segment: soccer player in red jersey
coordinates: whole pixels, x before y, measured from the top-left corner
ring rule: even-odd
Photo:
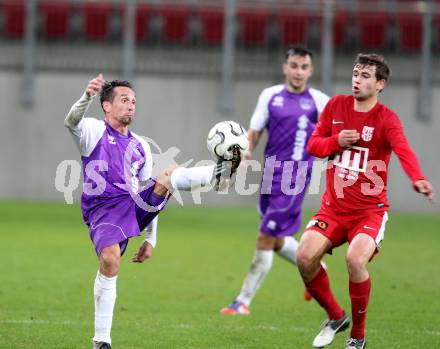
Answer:
[[[322,198],[320,209],[308,224],[299,244],[297,259],[298,266],[307,290],[327,312],[328,318],[313,342],[313,347],[324,347],[332,342],[336,333],[346,329],[350,324],[350,320],[335,298],[330,288],[328,276],[320,263],[323,256],[334,248],[347,242],[349,243],[346,260],[349,276],[349,292],[351,300],[353,324],[350,337],[346,345],[346,349],[363,349],[366,345],[364,330],[371,285],[367,265],[377,251],[384,236],[388,207],[386,188],[388,169],[391,152],[395,152],[404,170],[412,182],[414,189],[432,201],[434,194],[432,185],[423,175],[416,157],[409,145],[398,117],[393,111],[378,102],[378,95],[385,87],[391,71],[382,56],[374,54],[359,54],[355,60],[352,77],[352,95],[336,95],[328,102],[308,143],[308,152],[319,158],[330,157],[326,177],[326,190]]]

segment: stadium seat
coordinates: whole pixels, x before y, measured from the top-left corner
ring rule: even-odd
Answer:
[[[350,20],[349,13],[345,11],[338,11],[335,13],[334,20],[333,30],[334,40],[334,46],[337,48],[343,47],[346,44],[348,28]]]
[[[333,22],[333,44],[336,48],[340,48],[344,46],[347,42],[347,34],[349,30],[348,28],[350,21],[350,17],[348,11],[336,10],[334,15]],[[322,13],[318,15],[318,20],[320,24],[321,33],[322,33],[323,19]]]
[[[136,39],[139,41],[144,41],[148,39],[149,33],[149,22],[152,15],[152,9],[151,5],[143,3],[139,3],[137,7],[136,14]]]
[[[113,6],[112,2],[95,2],[85,1],[80,3],[80,7],[81,11],[84,21],[84,33],[86,38],[90,40],[100,40],[107,39],[110,34],[110,29],[111,19],[113,12]]]
[[[267,36],[267,30],[269,19],[269,11],[262,7],[258,7],[254,8],[242,8],[238,9],[238,21],[240,28],[240,37],[242,42],[247,46],[252,46],[264,44],[266,40]]]
[[[224,10],[223,6],[201,6],[197,13],[200,21],[201,27],[201,39],[203,43],[210,44],[221,44],[223,40],[224,22]]]
[[[149,26],[150,20],[153,14],[153,8],[151,4],[143,3],[138,3],[136,7],[136,19],[135,34],[136,40],[140,42],[147,40],[150,34]],[[125,7],[123,4],[121,7],[121,32],[123,32],[124,25],[125,21]]]
[[[439,14],[433,17],[435,18],[433,20],[435,28],[434,30],[436,30],[437,44],[436,42],[437,50],[439,50],[440,48],[440,14]],[[439,5],[440,7],[440,4]]]
[[[25,16],[26,12],[25,7],[25,0],[3,0],[0,4],[2,11],[4,15],[4,27],[3,31],[6,36],[12,38],[22,38],[24,34],[25,30]]]
[[[69,19],[71,15],[72,11],[72,4],[70,0],[59,1],[49,0],[45,0],[40,3],[40,13],[42,14],[43,24],[43,34],[46,38],[51,39],[58,39],[66,37],[68,33],[69,27]]]
[[[360,45],[364,48],[371,49],[384,49],[386,42],[386,31],[389,23],[390,15],[386,12],[374,12],[370,10],[361,10],[356,16],[357,23],[359,27],[359,41]]]
[[[159,12],[162,19],[163,30],[162,31],[162,37],[166,42],[173,43],[182,43],[187,40],[188,34],[188,25],[191,14],[191,10],[190,6],[183,4],[165,4],[160,7]]]
[[[398,45],[401,50],[411,51],[420,50],[422,43],[423,21],[421,13],[417,11],[418,4],[418,0],[397,0],[396,26],[398,30]]]
[[[277,21],[280,29],[281,41],[284,44],[293,44],[298,43],[305,44],[306,40],[307,26],[308,26],[309,18],[308,12],[305,10],[298,11],[290,9],[286,9],[280,8],[277,13]]]
[[[419,50],[421,47],[422,41],[423,21],[421,13],[396,13],[396,22],[399,33],[398,35],[399,47],[404,50]]]

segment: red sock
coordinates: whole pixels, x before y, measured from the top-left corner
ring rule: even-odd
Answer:
[[[371,286],[371,280],[369,277],[367,280],[359,283],[349,282],[349,291],[351,300],[352,310],[352,316],[353,324],[351,332],[351,337],[358,339],[363,339],[365,335],[364,333],[365,329],[366,315],[370,292]]]
[[[330,288],[329,280],[325,269],[321,266],[320,270],[313,280],[305,284],[308,291],[313,297],[328,313],[329,319],[336,320],[341,319],[344,315],[344,311],[339,305],[334,296]]]

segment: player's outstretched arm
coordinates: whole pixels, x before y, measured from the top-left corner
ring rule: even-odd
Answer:
[[[429,200],[433,200],[434,196],[434,192],[432,184],[429,182],[423,174],[418,160],[405,135],[403,127],[397,115],[391,114],[387,121],[385,133],[388,141],[399,160],[406,174],[411,180],[416,191],[425,195]]]
[[[89,82],[84,93],[81,97],[71,108],[68,114],[65,119],[64,124],[67,127],[72,129],[76,127],[84,116],[93,99],[101,91],[102,87],[105,82],[103,75],[99,74],[98,76],[91,80]]]

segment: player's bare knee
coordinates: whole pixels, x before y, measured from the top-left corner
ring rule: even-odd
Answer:
[[[274,250],[278,252],[280,250],[281,250],[284,245],[285,241],[285,239],[283,238],[276,238],[274,246]]]
[[[361,256],[357,255],[354,253],[348,253],[346,257],[347,268],[350,275],[355,276],[365,272],[366,268],[367,268],[368,260],[366,260]]]
[[[101,270],[105,276],[111,277],[116,276],[119,270],[120,260],[120,256],[114,253],[105,251],[101,254],[100,258]]]
[[[158,176],[156,182],[168,188],[170,187],[171,181],[171,175],[168,174],[164,171]]]
[[[319,264],[319,256],[317,256],[310,252],[311,251],[305,248],[300,244],[298,248],[297,255],[297,264],[299,269],[302,274],[307,274],[314,270],[317,264]]]
[[[273,250],[275,247],[276,242],[276,238],[272,236],[265,234],[260,233],[258,236],[257,241],[257,249],[264,250]]]
[[[169,189],[171,188],[171,176],[174,171],[178,168],[176,165],[170,165],[158,176],[157,181],[158,182]]]
[[[172,189],[171,180],[171,174],[165,171],[164,171],[157,177],[156,182],[154,187],[154,191],[157,195],[164,196]]]
[[[160,184],[170,190],[172,189],[171,181],[171,177],[172,173],[179,167],[176,165],[170,165],[158,176],[157,181]]]

